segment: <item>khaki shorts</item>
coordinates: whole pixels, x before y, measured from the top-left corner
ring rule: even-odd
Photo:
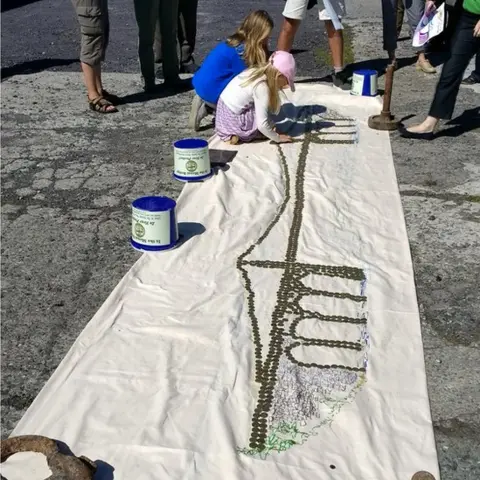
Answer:
[[[72,0],[80,26],[81,34],[81,46],[80,61],[91,66],[97,66],[104,60],[109,37],[108,0]]]
[[[283,16],[290,19],[299,20],[304,20],[306,16],[307,8],[308,4],[308,0],[287,0],[283,12]],[[334,10],[340,19],[345,16],[346,12],[344,0],[329,0]],[[319,19],[323,21],[327,21],[331,19],[323,5],[321,7],[321,0],[319,0]]]

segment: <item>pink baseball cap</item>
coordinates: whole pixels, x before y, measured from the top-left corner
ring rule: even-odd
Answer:
[[[292,54],[288,52],[278,50],[272,54],[269,60],[270,64],[275,68],[283,75],[287,78],[290,88],[294,93],[295,89],[294,80],[296,72],[296,67],[294,58]]]

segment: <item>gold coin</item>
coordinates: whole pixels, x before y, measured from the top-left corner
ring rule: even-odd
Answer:
[[[436,480],[434,476],[428,472],[424,471],[419,471],[413,475],[412,480]]]

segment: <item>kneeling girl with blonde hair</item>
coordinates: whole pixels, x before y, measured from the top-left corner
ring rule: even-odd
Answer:
[[[272,126],[269,118],[269,113],[277,114],[281,106],[280,92],[288,86],[294,92],[295,60],[291,54],[283,51],[277,51],[270,58],[266,66],[249,69],[241,73],[231,80],[220,96],[217,106],[215,128],[216,132],[221,139],[232,144],[236,144],[240,141],[247,142],[254,140],[263,136],[277,143],[283,143],[292,141],[291,136],[278,134]]]

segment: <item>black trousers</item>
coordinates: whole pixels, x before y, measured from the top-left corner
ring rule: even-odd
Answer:
[[[476,56],[475,67],[474,72],[473,70],[473,75],[476,80],[480,82],[480,51]]]
[[[198,0],[179,0],[178,36],[180,63],[183,64],[187,64],[191,62],[195,47],[197,30],[197,14]],[[155,36],[155,62],[159,64],[162,60],[161,46],[162,40],[160,32],[159,24],[157,24]]]
[[[474,55],[478,54],[480,50],[480,37],[474,37],[473,33],[475,25],[480,19],[480,15],[476,15],[463,10],[458,21],[452,40],[450,57],[444,64],[429,114],[430,116],[441,119],[451,119],[464,73]]]

